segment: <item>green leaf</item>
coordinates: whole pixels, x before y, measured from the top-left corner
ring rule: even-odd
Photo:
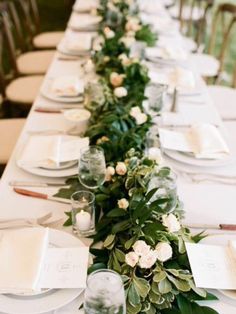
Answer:
[[[137,238],[136,236],[131,238],[125,242],[125,247],[128,251],[131,247],[135,242]]]
[[[97,270],[101,269],[105,269],[107,268],[105,264],[103,263],[95,263],[97,264],[93,264],[93,265],[89,267],[88,271],[88,275],[89,274]]]
[[[185,281],[186,280],[177,279],[172,276],[168,274],[167,275],[168,279],[173,283],[178,290],[185,292],[190,291],[191,289],[189,282]]]
[[[146,279],[145,281],[145,279],[134,276],[133,281],[133,285],[134,283],[135,288],[138,293],[142,298],[146,298],[146,295],[147,297],[149,290],[150,292],[150,285]]]
[[[123,210],[125,209],[118,208],[116,208],[108,212],[107,217],[119,217],[127,215],[127,211]]]
[[[130,227],[130,220],[128,219],[129,220],[122,221],[115,224],[112,228],[112,233],[116,234],[116,233],[126,230]]]
[[[206,314],[220,314],[213,309],[205,306],[202,306],[203,313]]]
[[[156,273],[153,278],[153,281],[157,283],[158,283],[166,278],[166,273],[163,271],[159,271],[161,272]]]
[[[207,294],[206,290],[196,287],[192,279],[191,281],[190,279],[189,284],[190,286],[193,291],[200,296],[204,298],[206,298]]]
[[[119,262],[123,263],[125,260],[125,254],[120,250],[116,248],[115,247],[114,253],[116,256]]]
[[[129,288],[128,293],[128,297],[129,303],[133,306],[135,306],[139,304],[140,302],[140,297],[133,283],[132,283]]]
[[[109,248],[113,245],[111,244],[114,244],[115,236],[114,234],[109,234],[111,235],[108,235],[104,242],[103,246],[107,248]]]
[[[127,303],[127,309],[126,307],[127,314],[135,314],[140,313],[141,308],[141,304],[137,304],[136,306],[131,305],[128,301]]]
[[[97,194],[96,197],[96,202],[101,202],[105,200],[109,199],[109,195],[103,194]]]
[[[159,290],[161,294],[165,294],[171,291],[172,290],[172,286],[168,279],[166,277],[165,279],[159,282],[158,285]]]
[[[177,303],[179,308],[181,312],[181,314],[192,314],[192,309],[191,302],[183,296],[182,295],[178,295],[177,297],[176,295],[177,301]]]

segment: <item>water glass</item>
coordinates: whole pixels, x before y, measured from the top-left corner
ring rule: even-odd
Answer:
[[[150,181],[148,189],[149,191],[155,188],[158,188],[157,192],[152,196],[151,202],[152,202],[159,199],[167,199],[165,200],[167,201],[160,205],[163,209],[164,210],[168,213],[174,210],[177,204],[177,186],[176,182],[177,178],[176,174],[168,168],[164,168],[159,171],[159,173],[155,174],[154,175]]]
[[[79,235],[80,236],[85,237],[90,235],[94,233],[95,229],[95,196],[92,192],[86,191],[79,191],[72,194],[71,198],[72,210],[71,215],[72,213],[72,222],[73,232]]]
[[[161,111],[162,107],[163,108],[165,96],[166,96],[167,86],[165,85],[159,84],[155,84],[153,83],[148,85],[145,91],[145,96],[148,97],[148,106],[150,114],[152,114],[154,115]]]
[[[84,306],[85,314],[126,314],[125,295],[122,279],[120,275],[113,271],[105,269],[101,269],[90,274],[87,280],[87,286],[85,292],[85,297]]]
[[[102,148],[98,146],[90,146],[87,148],[82,149],[80,154],[78,166],[78,175],[80,183],[85,187],[89,189],[95,189],[97,188],[104,183],[105,179],[106,166],[104,152]]]

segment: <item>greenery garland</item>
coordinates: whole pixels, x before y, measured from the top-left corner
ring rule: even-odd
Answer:
[[[160,155],[145,156],[144,152],[146,133],[152,124],[150,116],[145,113],[142,104],[145,98],[144,93],[149,80],[147,68],[136,58],[130,57],[130,45],[137,40],[145,41],[149,45],[153,45],[157,38],[151,31],[149,25],[143,25],[138,16],[138,9],[133,0],[102,0],[98,12],[102,17],[100,28],[100,48],[93,54],[93,60],[96,71],[101,78],[97,84],[88,86],[86,104],[92,115],[91,122],[86,134],[90,139],[91,144],[99,145],[104,148],[107,164],[106,181],[96,192],[96,234],[94,238],[94,244],[99,241],[103,242],[102,249],[96,249],[91,246],[91,253],[95,256],[94,263],[89,271],[107,267],[116,271],[122,275],[127,297],[127,313],[170,314],[213,314],[217,312],[208,307],[200,305],[195,301],[208,300],[216,300],[214,296],[195,286],[187,256],[184,241],[197,242],[204,236],[200,235],[192,236],[189,230],[180,224],[183,213],[181,204],[177,198],[173,207],[172,198],[158,196],[158,188],[150,189],[152,180],[156,177],[168,180],[171,169],[160,167]],[[81,188],[79,180],[75,177],[68,179],[69,189],[61,189],[56,196],[69,198],[72,193]],[[67,213],[69,218],[65,225],[71,225],[70,213]]]

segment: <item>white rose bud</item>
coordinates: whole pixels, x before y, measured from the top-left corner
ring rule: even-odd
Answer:
[[[157,259],[162,262],[164,262],[171,258],[173,253],[172,248],[168,243],[164,242],[161,242],[156,245],[155,250],[157,253]]]
[[[142,256],[147,255],[150,251],[150,246],[146,244],[146,242],[142,240],[139,240],[135,242],[133,246],[134,251],[138,256]]]
[[[125,198],[121,198],[123,199],[118,200],[118,207],[126,210],[128,208],[129,204],[128,200]]]
[[[126,88],[124,87],[117,87],[114,89],[114,93],[117,98],[119,98],[126,97],[128,93]]]
[[[139,259],[138,255],[134,252],[129,252],[129,253],[125,255],[125,260],[126,264],[132,267],[133,267],[137,264]]]
[[[129,58],[128,57],[127,55],[123,53],[124,54],[120,54],[118,58],[120,60],[121,60],[122,65],[125,66],[129,66],[132,62],[133,61]]]
[[[136,32],[141,29],[141,27],[139,19],[135,18],[136,17],[131,17],[127,22],[125,26],[125,28],[127,31],[131,31]]]
[[[159,165],[163,163],[163,159],[162,157],[161,150],[159,148],[155,147],[150,147],[152,148],[149,148],[148,153],[148,157],[150,160],[157,161],[155,162]]]
[[[146,268],[146,269],[150,268],[156,263],[157,259],[157,252],[154,250],[150,250],[147,254],[142,256],[139,260],[139,266],[142,268]]]
[[[104,34],[107,39],[110,39],[115,37],[115,32],[108,27],[105,27],[104,30]]]
[[[122,176],[126,174],[127,170],[127,168],[124,162],[118,162],[116,166],[116,170],[115,168],[117,174]]]
[[[141,125],[146,122],[148,117],[147,116],[145,113],[141,113],[135,116],[136,123],[137,125]]]
[[[178,220],[174,214],[170,214],[168,215],[163,215],[162,217],[163,225],[167,228],[169,232],[178,232],[181,228],[181,226]]]
[[[110,75],[110,82],[114,87],[118,87],[122,85],[124,79],[124,75],[116,73],[117,72],[112,72]]]
[[[106,182],[111,181],[112,177],[115,173],[115,171],[114,167],[110,166],[109,166],[106,168],[105,179]]]
[[[125,36],[121,38],[120,37],[120,42],[121,42],[127,47],[125,48],[130,48],[135,41],[135,38],[131,36],[127,37],[129,36]]]
[[[138,115],[142,113],[140,108],[137,106],[133,107],[132,107],[130,111],[130,116],[134,117],[134,118]]]

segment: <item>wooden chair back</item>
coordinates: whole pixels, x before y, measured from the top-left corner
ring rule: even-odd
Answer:
[[[219,75],[222,71],[224,66],[224,61],[229,43],[230,36],[234,26],[236,22],[236,5],[229,3],[225,3],[220,5],[219,6],[215,14],[212,25],[212,28],[210,40],[208,51],[209,54],[218,54],[217,56],[220,63]],[[216,51],[216,45],[218,27],[220,26],[222,27],[221,38],[221,43],[219,52]],[[226,15],[230,16],[226,23]]]

